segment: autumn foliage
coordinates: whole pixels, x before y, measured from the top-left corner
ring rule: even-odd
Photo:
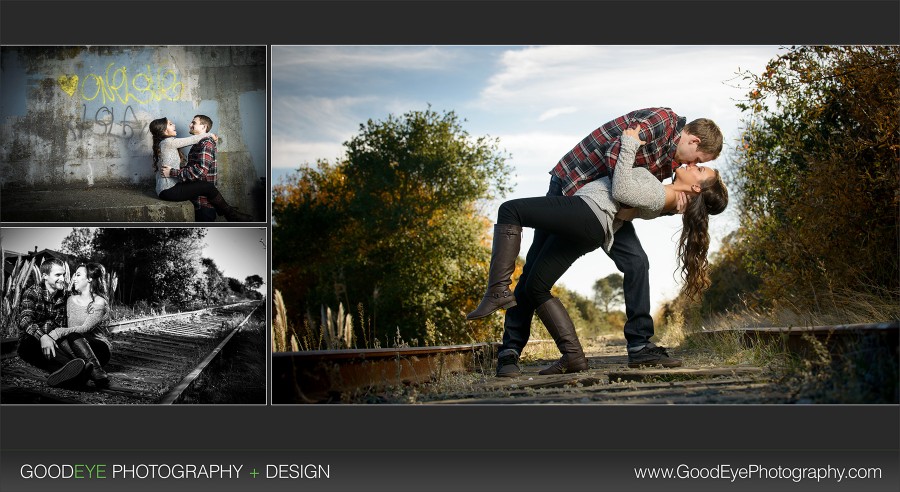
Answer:
[[[273,215],[273,249],[274,287],[282,293],[289,320],[297,331],[304,318],[315,320],[307,329],[316,330],[316,315],[324,305],[335,309],[342,304],[354,317],[354,338],[359,346],[391,345],[398,332],[405,342],[417,341],[418,345],[495,339],[500,328],[500,319],[466,324],[464,313],[475,308],[483,293],[490,251],[482,245],[487,225],[477,211],[477,203],[508,192],[506,154],[498,149],[497,139],[469,136],[453,112],[440,113],[427,109],[360,125],[359,133],[345,144],[346,158],[338,162],[319,161],[316,165],[302,167],[274,190]]]
[[[751,85],[747,100],[738,105],[745,112],[743,137],[733,156],[730,188],[737,191],[740,227],[726,243],[713,267],[714,284],[704,299],[704,307],[713,313],[734,305],[740,291],[745,299],[769,305],[783,300],[814,312],[843,309],[850,293],[865,293],[898,300],[898,234],[900,194],[900,46],[819,46],[793,48],[770,62],[763,74],[745,74]],[[732,285],[741,278],[745,285]]]

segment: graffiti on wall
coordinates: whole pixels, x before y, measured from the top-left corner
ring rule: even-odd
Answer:
[[[92,116],[88,116],[87,106],[82,104],[83,109],[80,122],[75,121],[69,124],[69,129],[75,140],[82,138],[86,129],[97,135],[106,135],[124,139],[141,138],[146,136],[149,132],[147,123],[138,119],[132,106],[128,105],[121,114],[121,118],[117,119],[116,111],[114,107],[103,106],[96,110]]]
[[[96,101],[105,105],[111,103],[134,104],[142,105],[165,100],[170,101],[178,101],[183,97],[184,85],[173,68],[157,67],[155,71],[148,65],[133,75],[129,74],[127,67],[123,66],[114,69],[116,63],[112,62],[106,68],[104,74],[92,73],[80,77],[76,74],[64,74],[57,77],[59,88],[70,97],[79,97],[86,101]]]

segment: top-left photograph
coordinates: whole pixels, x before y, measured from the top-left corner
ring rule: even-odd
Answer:
[[[267,206],[267,68],[266,46],[138,46],[4,47],[0,49],[0,221],[9,222],[125,222],[133,223],[230,221],[235,222],[265,222]]]

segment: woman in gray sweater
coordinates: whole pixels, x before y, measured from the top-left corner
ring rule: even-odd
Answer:
[[[647,169],[634,167],[634,156],[641,143],[636,129],[627,129],[621,138],[621,150],[612,180],[606,177],[587,183],[572,196],[550,196],[510,200],[501,205],[495,230],[487,291],[480,305],[466,318],[475,319],[485,317],[499,309],[507,309],[516,305],[516,300],[509,288],[520,246],[522,227],[531,227],[552,233],[537,256],[525,290],[528,302],[537,307],[536,312],[562,353],[562,358],[539,374],[555,374],[587,370],[588,366],[573,324],[561,302],[550,294],[550,289],[562,275],[579,257],[600,247],[610,252],[615,233],[624,221],[636,217],[651,219],[676,210],[679,196],[683,192],[689,200],[683,215],[683,227],[677,250],[682,277],[686,283],[685,292],[691,297],[697,297],[709,284],[706,257],[709,245],[708,216],[721,213],[727,205],[728,194],[718,171],[708,167],[692,165],[676,169],[672,184],[663,185]]]
[[[102,368],[111,358],[111,345],[105,334],[109,313],[106,283],[106,269],[98,262],[78,265],[72,277],[72,295],[68,296],[66,309],[68,326],[55,328],[48,334],[61,349],[73,358],[85,359],[85,369],[96,388],[104,388],[109,386],[108,374]]]

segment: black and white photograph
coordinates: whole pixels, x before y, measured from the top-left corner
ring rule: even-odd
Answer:
[[[4,404],[265,404],[266,316],[266,228],[12,228],[0,229],[3,259],[2,336],[2,399]]]

